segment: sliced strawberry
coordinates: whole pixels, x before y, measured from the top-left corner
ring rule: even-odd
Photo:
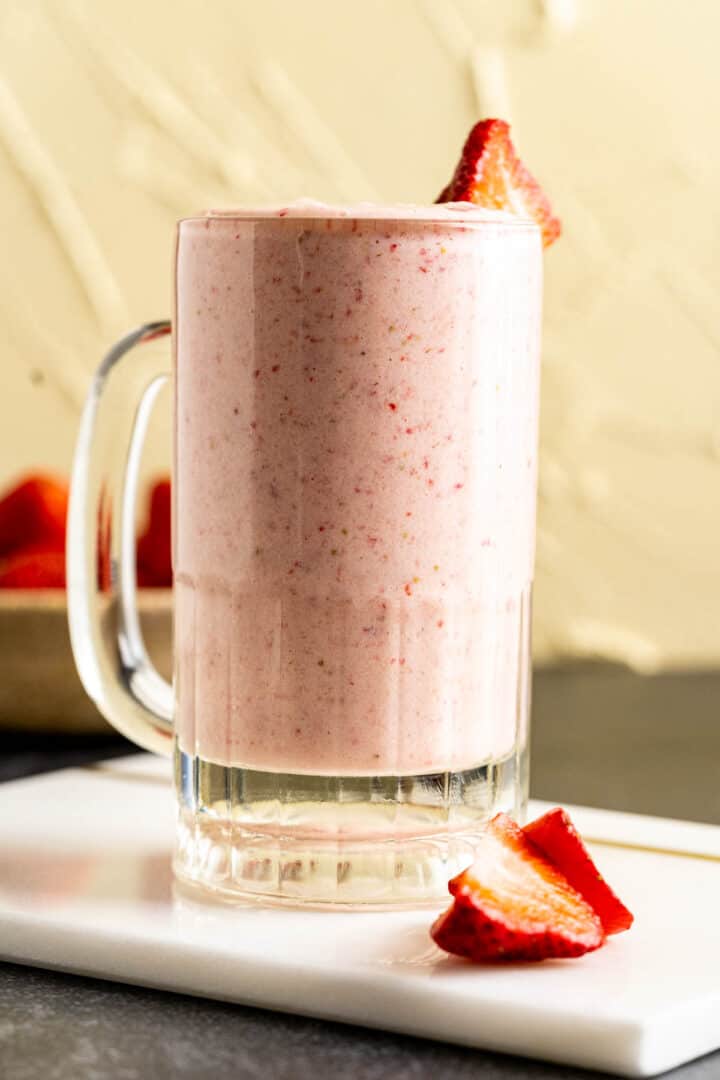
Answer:
[[[602,922],[606,934],[611,935],[629,929],[633,922],[633,915],[612,890],[598,870],[580,836],[567,813],[562,808],[555,808],[524,827],[523,832],[540,851],[567,879],[570,884],[593,908]]]
[[[64,589],[66,581],[64,552],[55,548],[49,548],[41,543],[24,546],[17,549],[0,563],[0,589],[40,589],[51,588]]]
[[[520,827],[505,814],[499,814],[488,825],[473,865],[451,881],[448,888],[455,898],[453,906],[437,919],[430,932],[437,944],[446,951],[479,962],[537,961],[551,958],[576,957],[598,948],[605,940],[601,922],[591,907],[568,883],[564,876],[542,856],[524,835]]]
[[[550,202],[538,183],[518,157],[510,137],[510,128],[507,122],[497,119],[487,119],[475,125],[466,142],[453,178],[437,199],[437,203],[463,201],[471,202],[489,208],[504,210],[532,219],[540,227],[544,247],[550,246],[561,234],[561,221],[554,216]]]
[[[138,541],[137,562],[138,584],[142,586],[167,587],[172,585],[171,528],[171,484],[169,479],[164,478],[156,481],[151,493],[149,517],[144,531]]]
[[[64,547],[68,499],[68,486],[64,481],[44,474],[33,474],[18,484],[0,500],[0,557],[24,546],[38,542],[61,551]]]

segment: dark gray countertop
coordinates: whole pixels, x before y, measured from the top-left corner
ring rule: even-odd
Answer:
[[[4,1080],[150,1080],[191,1077],[195,1080],[249,1080],[261,1077],[271,1080],[385,1080],[427,1080],[447,1077],[486,1080],[588,1080],[600,1074],[459,1048],[400,1036],[9,965],[0,965],[0,1077]],[[542,671],[536,674],[532,789],[535,797],[720,823],[720,673],[642,677],[605,664]],[[0,734],[0,779],[127,752],[127,744],[116,738],[80,740]],[[680,1080],[720,1080],[720,1052],[665,1075]]]

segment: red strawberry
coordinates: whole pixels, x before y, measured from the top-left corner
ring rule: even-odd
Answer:
[[[60,551],[64,550],[68,495],[68,486],[64,481],[42,474],[33,474],[15,486],[0,502],[0,556],[8,554],[18,548],[32,544],[42,543],[49,549]]]
[[[0,589],[26,589],[65,588],[65,554],[56,548],[49,548],[41,543],[24,546],[17,549],[0,563]]]
[[[633,916],[605,881],[595,865],[583,841],[566,812],[559,807],[550,811],[525,827],[522,831],[540,851],[567,879],[570,884],[594,909],[601,921],[606,934],[611,935],[629,929],[633,922]]]
[[[510,128],[507,122],[497,119],[487,119],[475,125],[466,142],[453,177],[436,202],[467,201],[489,208],[504,210],[530,218],[540,227],[544,247],[550,246],[561,234],[561,222],[553,213],[549,200],[538,183],[518,157],[510,137]]]
[[[437,919],[430,932],[437,944],[446,951],[480,962],[538,961],[550,958],[575,957],[598,948],[605,940],[601,922],[591,907],[568,883],[564,876],[542,856],[507,815],[499,813],[488,825],[473,865],[451,881],[448,888],[455,898],[453,906]]]
[[[168,587],[172,585],[171,530],[171,484],[169,479],[161,479],[155,483],[151,493],[149,517],[146,527],[138,542],[137,556],[138,582],[141,586]]]
[[[100,592],[109,592],[112,587],[112,556],[111,549],[112,517],[107,502],[107,498],[102,492],[98,512],[97,537],[97,585]]]

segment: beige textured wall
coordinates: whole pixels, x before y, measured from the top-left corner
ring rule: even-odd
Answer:
[[[540,656],[601,654],[625,659],[635,666],[716,662],[720,654],[720,349],[718,227],[720,79],[716,62],[720,7],[714,0],[426,0],[262,0],[6,0],[0,7],[0,324],[4,355],[0,421],[0,483],[28,465],[69,465],[77,412],[100,350],[125,326],[168,312],[173,220],[205,206],[307,194],[341,200],[364,198],[430,201],[442,185],[468,127],[479,115],[507,115],[524,155],[551,192],[565,223],[566,238],[548,254],[536,643]],[[153,452],[160,460],[168,439],[166,422],[154,436]]]

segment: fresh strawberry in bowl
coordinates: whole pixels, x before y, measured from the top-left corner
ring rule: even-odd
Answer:
[[[64,552],[69,489],[66,481],[46,473],[34,473],[19,482],[0,499],[0,557],[4,557],[21,548],[26,548],[31,545],[43,545],[48,551]]]
[[[167,478],[161,478],[155,482],[151,491],[148,519],[144,529],[138,540],[137,553],[137,562],[138,584],[142,586],[157,587],[170,587],[172,583],[171,520],[171,481]]]
[[[0,589],[29,589],[33,590],[44,589],[64,589],[66,584],[65,555],[62,549],[39,542],[24,545],[15,549],[12,553],[0,562]]]
[[[532,220],[540,227],[544,247],[548,247],[561,235],[561,222],[554,214],[548,198],[538,183],[518,156],[510,136],[510,126],[506,121],[498,119],[486,119],[475,125],[469,134],[453,177],[437,199],[437,203],[454,202],[468,202],[488,208],[507,211]]]

